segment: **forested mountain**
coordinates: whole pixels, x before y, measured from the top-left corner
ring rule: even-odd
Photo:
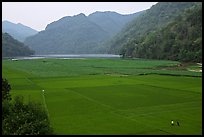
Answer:
[[[201,4],[192,7],[181,14],[180,14],[170,23],[165,27],[160,30],[153,31],[144,36],[139,41],[135,40],[130,41],[123,47],[122,54],[127,57],[129,56],[134,57],[154,59],[160,59],[177,60],[187,62],[202,62],[202,6]]]
[[[26,56],[34,54],[34,51],[31,50],[21,42],[19,42],[19,41],[15,39],[7,33],[2,33],[2,56],[5,57],[9,57],[22,56]]]
[[[34,35],[38,33],[39,32],[29,27],[19,23],[17,24],[15,24],[11,22],[7,21],[3,21],[2,24],[2,30],[3,34],[5,32],[10,34],[11,36],[19,41],[23,42],[24,41],[26,37]]]
[[[109,53],[114,53],[118,54],[121,53],[121,50],[124,45],[126,45],[126,52],[133,52],[137,42],[142,40],[149,33],[160,29],[168,25],[178,14],[182,12],[186,9],[198,3],[194,2],[159,2],[151,7],[151,8],[147,10],[132,21],[119,33],[112,39],[111,39],[106,43],[109,47]],[[126,53],[126,55],[130,55],[132,54]],[[124,51],[125,47],[124,49],[123,47],[123,53]],[[132,43],[133,44],[128,44],[128,43]]]
[[[97,12],[86,16],[82,13],[74,16],[68,16],[64,17],[57,21],[52,22],[52,23],[47,25],[46,29],[33,36],[27,38],[24,43],[32,49],[36,51],[36,54],[59,54],[90,53],[95,53],[99,49],[103,42],[119,31],[126,23],[134,18],[141,13],[137,13],[128,15],[123,15],[113,12]]]

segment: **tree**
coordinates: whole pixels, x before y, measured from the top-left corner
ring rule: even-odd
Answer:
[[[53,130],[51,126],[50,125],[49,119],[47,113],[41,104],[40,104],[30,101],[27,103],[24,102],[22,96],[16,96],[12,102],[10,99],[6,99],[11,95],[9,94],[10,88],[11,90],[10,85],[7,80],[6,80],[2,78],[2,94],[4,97],[2,96],[2,134],[5,135],[46,135],[53,134]]]
[[[10,100],[11,98],[9,92],[11,88],[10,84],[8,83],[7,79],[2,78],[2,100]]]

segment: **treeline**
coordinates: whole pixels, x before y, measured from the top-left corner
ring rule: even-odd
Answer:
[[[6,79],[2,78],[2,135],[49,135],[53,134],[53,130],[50,124],[47,112],[45,110],[41,105],[34,102],[30,101],[26,104],[22,96],[16,96],[13,100],[10,94],[11,86]]]
[[[5,57],[9,57],[22,56],[26,56],[34,54],[34,51],[30,49],[21,42],[19,42],[19,41],[15,39],[7,33],[2,33],[2,56]]]
[[[149,33],[145,35],[140,39],[138,40],[134,40],[130,41],[126,44],[124,46],[121,53],[122,54],[126,57],[135,57],[153,59],[162,59],[175,60],[187,62],[202,62],[202,5],[195,5],[181,14],[180,14],[170,23],[165,27],[161,29],[162,30],[158,29],[156,31],[152,31]]]

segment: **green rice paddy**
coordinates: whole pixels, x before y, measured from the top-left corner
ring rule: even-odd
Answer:
[[[178,65],[181,62],[171,61],[147,60],[97,59],[35,59],[33,60],[21,60],[17,61],[5,60],[2,61],[2,74],[9,82],[12,88],[11,92],[12,96],[21,95],[28,99],[42,103],[48,112],[51,124],[54,129],[55,134],[67,135],[72,134],[77,135],[81,134],[102,135],[114,134],[119,135],[155,135],[173,135],[177,134],[188,135],[202,135],[202,72],[194,72],[183,69],[162,69],[162,65],[165,68]],[[171,127],[171,120],[175,121],[175,125]],[[46,90],[43,96],[42,89]],[[179,120],[180,126],[176,124]]]

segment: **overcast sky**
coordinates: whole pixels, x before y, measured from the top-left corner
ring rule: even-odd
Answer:
[[[14,23],[21,23],[34,29],[40,31],[45,29],[46,25],[61,18],[65,16],[71,16],[76,15],[80,13],[84,13],[87,16],[92,13],[96,11],[114,11],[121,14],[129,14],[148,9],[153,5],[154,5],[158,2],[2,2],[2,21],[6,20],[10,21]]]

